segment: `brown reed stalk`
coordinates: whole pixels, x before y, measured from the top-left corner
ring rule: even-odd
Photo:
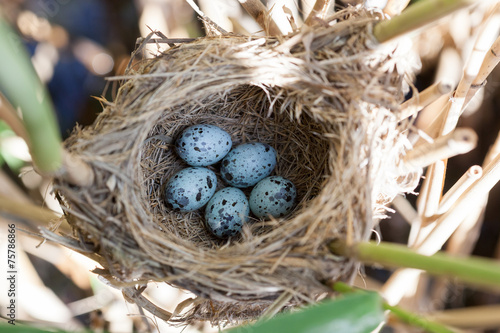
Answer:
[[[465,97],[464,106],[467,106],[471,99],[474,97],[478,90],[482,88],[486,84],[486,80],[489,75],[498,64],[500,61],[500,37],[496,39],[496,40],[490,49],[486,54],[482,64],[476,77],[472,82],[470,88]]]
[[[260,0],[238,0],[242,7],[247,11],[250,16],[254,18],[257,23],[263,28],[267,35],[272,36],[281,36],[282,34],[278,26],[269,13],[267,9]]]
[[[383,10],[383,12],[387,15],[391,17],[398,15],[407,7],[410,2],[410,0],[388,0],[386,5]]]
[[[467,189],[471,185],[478,179],[482,176],[482,169],[479,165],[474,165],[467,170],[463,175],[446,193],[442,198],[439,204],[439,207],[436,214],[442,214],[446,212]]]
[[[401,104],[400,109],[401,111],[399,116],[401,120],[415,115],[424,108],[428,106],[433,103],[441,97],[452,92],[453,86],[451,82],[444,81],[440,81],[435,83],[424,90],[415,95],[411,98]]]
[[[500,325],[500,305],[493,305],[476,306],[458,309],[452,309],[436,312],[429,313],[426,317],[431,320],[437,321],[443,324],[459,328],[466,329],[470,328],[475,330],[484,329],[497,329]]]
[[[37,226],[46,226],[61,218],[59,215],[52,211],[27,202],[21,202],[16,199],[12,199],[11,197],[0,194],[0,214],[11,218],[16,220],[27,221],[30,225]]]
[[[332,4],[332,0],[316,0],[316,1],[311,11],[305,21],[306,26],[307,25],[312,25],[315,19],[319,19],[323,20]]]
[[[419,168],[425,167],[437,161],[447,159],[453,156],[466,153],[475,148],[477,141],[477,135],[472,129],[464,128],[460,128],[449,134],[438,138],[433,143],[422,143],[414,147],[404,158],[404,163],[409,167],[418,169]]]

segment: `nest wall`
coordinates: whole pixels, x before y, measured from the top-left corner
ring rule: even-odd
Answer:
[[[55,187],[74,233],[69,239],[73,247],[98,261],[103,267],[95,271],[118,288],[132,288],[153,281],[165,282],[192,291],[198,298],[191,308],[170,318],[177,321],[210,320],[214,323],[252,319],[258,316],[285,293],[290,295],[283,307],[313,302],[329,291],[324,282],[350,278],[356,271],[357,263],[331,255],[327,245],[330,241],[338,237],[352,241],[367,240],[377,219],[384,215],[387,203],[399,193],[411,190],[416,174],[404,169],[399,157],[411,146],[406,138],[412,122],[398,120],[397,111],[403,96],[405,70],[396,66],[401,57],[392,46],[380,47],[371,39],[370,29],[377,16],[352,8],[338,13],[322,26],[298,31],[286,37],[247,37],[224,34],[177,45],[151,59],[138,60],[139,49],[125,76],[116,79],[121,85],[113,102],[103,101],[105,109],[92,126],[76,130],[65,143],[67,149],[91,165],[96,175],[93,187],[79,188],[56,179]],[[270,144],[278,151],[278,162],[274,173],[294,181],[298,191],[298,205],[289,217],[264,221],[254,219],[245,226],[240,237],[224,241],[215,238],[204,227],[202,212],[179,213],[167,209],[163,199],[163,187],[170,177],[187,165],[175,155],[173,141],[184,128],[199,123],[217,125],[230,133],[234,144],[257,141]],[[214,166],[219,179],[218,187],[223,188],[223,182]]]

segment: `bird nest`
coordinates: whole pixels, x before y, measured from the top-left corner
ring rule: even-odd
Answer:
[[[377,220],[385,214],[387,205],[396,194],[412,190],[418,175],[405,169],[400,157],[411,147],[407,136],[412,122],[399,120],[398,108],[403,98],[403,86],[407,74],[400,64],[404,62],[393,47],[377,45],[370,32],[377,16],[361,9],[352,8],[339,12],[322,24],[282,37],[249,37],[223,33],[176,45],[151,59],[140,58],[141,46],[123,77],[119,77],[120,85],[113,102],[103,101],[105,108],[93,125],[76,131],[64,144],[69,152],[77,155],[92,167],[96,179],[91,187],[78,187],[56,178],[55,187],[74,233],[66,238],[66,244],[99,262],[102,267],[95,272],[123,292],[126,298],[165,320],[181,322],[208,320],[215,324],[254,319],[273,308],[282,309],[316,301],[329,292],[328,281],[349,280],[359,269],[355,262],[332,255],[328,243],[339,238],[352,242],[367,240]],[[244,227],[240,236],[226,240],[216,239],[205,227],[202,211],[182,213],[167,208],[162,191],[171,176],[186,166],[174,151],[174,140],[185,128],[195,124],[215,124],[230,133],[234,145],[256,141],[269,144],[277,150],[277,165],[273,174],[290,179],[296,186],[298,195],[297,206],[288,217],[263,221],[253,218]],[[173,314],[150,302],[142,293],[148,282],[164,282],[190,291],[198,297],[181,304]],[[224,185],[216,166],[212,168],[219,178],[218,189]]]

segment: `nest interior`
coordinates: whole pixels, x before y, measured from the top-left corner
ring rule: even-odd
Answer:
[[[356,271],[356,263],[331,255],[327,243],[338,237],[352,241],[367,240],[375,220],[384,214],[386,205],[396,194],[407,191],[414,176],[399,163],[400,157],[410,145],[406,137],[412,122],[398,120],[397,111],[403,96],[403,83],[406,73],[395,65],[404,57],[393,47],[377,47],[370,36],[370,27],[378,17],[363,10],[350,8],[336,14],[322,25],[280,38],[246,37],[227,34],[207,37],[175,46],[151,59],[138,60],[130,65],[125,76],[115,79],[121,81],[116,98],[111,102],[103,101],[106,108],[91,127],[76,130],[66,142],[67,149],[91,165],[95,173],[95,183],[92,187],[80,188],[56,179],[55,187],[74,233],[65,243],[98,261],[104,267],[96,271],[113,285],[124,290],[153,281],[161,281],[189,290],[198,296],[189,310],[164,318],[177,321],[210,320],[215,324],[256,318],[283,295],[290,295],[282,305],[286,307],[315,301],[327,292],[326,281],[350,278]],[[171,176],[186,166],[173,150],[175,137],[187,126],[201,123],[217,125],[231,134],[234,144],[257,141],[271,144],[278,152],[278,163],[274,173],[294,181],[298,191],[298,203],[293,213],[286,218],[261,221],[254,219],[245,227],[240,237],[226,241],[215,239],[204,227],[203,212],[180,213],[168,210],[163,201],[163,186]],[[160,305],[152,306],[135,288],[131,299],[156,314],[163,313]],[[219,188],[225,186],[219,176]]]

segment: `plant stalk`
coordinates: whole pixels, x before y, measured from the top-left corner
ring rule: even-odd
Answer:
[[[400,321],[408,324],[414,326],[422,328],[429,332],[434,333],[454,333],[454,332],[441,324],[430,320],[425,318],[421,316],[407,311],[397,306],[391,306],[385,300],[382,304],[383,310],[389,310],[393,316],[397,318]],[[344,293],[359,292],[364,292],[364,290],[354,288],[342,282],[336,282],[332,285],[332,289],[338,292]]]
[[[374,26],[373,33],[376,39],[381,43],[388,41],[435,21],[455,11],[477,2],[474,0],[422,0],[405,9],[401,15],[396,16],[389,20],[382,21]]]
[[[441,252],[428,256],[419,254],[402,245],[394,244],[383,242],[377,244],[373,242],[363,242],[348,246],[344,241],[336,240],[330,244],[330,250],[335,254],[348,257],[353,258],[362,262],[371,264],[375,263],[387,267],[402,267],[419,269],[427,271],[428,274],[454,277],[466,283],[485,288],[500,290],[500,264],[494,261],[477,257],[460,258],[451,256]]]
[[[0,45],[2,45],[2,52],[0,52],[0,88],[15,107],[21,109],[24,124],[26,128],[30,142],[28,143],[34,162],[39,170],[44,173],[52,173],[60,169],[62,162],[61,138],[50,98],[46,89],[40,81],[33,68],[27,53],[19,37],[0,16]]]

